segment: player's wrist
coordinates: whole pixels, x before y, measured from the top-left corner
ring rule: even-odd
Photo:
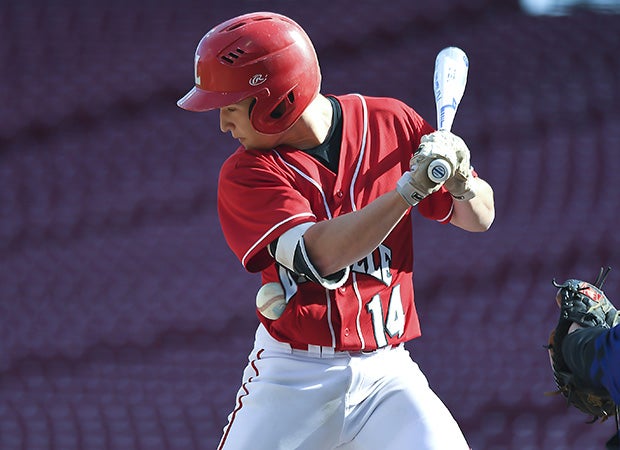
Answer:
[[[469,188],[463,188],[465,189],[460,189],[455,192],[448,190],[455,201],[460,202],[468,201],[473,199],[476,195],[475,191],[473,189]]]
[[[400,195],[410,206],[414,207],[427,196],[432,192],[434,188],[422,185],[413,175],[411,171],[406,171],[396,183],[396,190]]]

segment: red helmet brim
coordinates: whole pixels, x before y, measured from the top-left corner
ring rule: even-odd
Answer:
[[[220,108],[237,103],[252,95],[252,92],[215,92],[203,90],[195,86],[183,97],[177,101],[177,105],[183,109],[194,112],[202,112]]]

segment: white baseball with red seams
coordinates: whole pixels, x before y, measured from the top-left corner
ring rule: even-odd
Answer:
[[[257,293],[256,298],[256,305],[259,312],[268,319],[275,320],[281,316],[286,306],[285,292],[280,283],[271,282],[262,286]]]

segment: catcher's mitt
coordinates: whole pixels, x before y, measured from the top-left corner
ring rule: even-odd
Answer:
[[[552,284],[557,288],[556,301],[560,309],[560,316],[557,326],[550,334],[548,350],[554,377],[558,389],[557,393],[566,397],[568,404],[593,417],[592,422],[599,419],[603,421],[617,414],[617,407],[606,390],[589,386],[586,381],[574,376],[566,363],[562,354],[562,343],[568,332],[573,321],[584,328],[597,327],[608,329],[620,322],[620,314],[602,291],[602,286],[610,269],[608,268],[600,271],[594,284],[572,278],[559,285],[554,279]]]

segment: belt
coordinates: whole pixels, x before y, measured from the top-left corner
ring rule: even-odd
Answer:
[[[403,343],[388,346],[372,350],[337,351],[334,347],[313,345],[309,344],[293,343],[288,343],[277,340],[269,334],[264,325],[260,324],[256,333],[256,340],[255,344],[260,348],[270,348],[276,350],[300,354],[306,356],[322,358],[359,356],[372,354],[394,348],[404,347]]]
[[[322,346],[307,344],[289,343],[292,350],[306,353],[310,355],[322,357],[337,356],[354,356],[372,354],[380,351],[387,350],[401,346],[404,344],[399,344],[395,346],[391,345],[371,350],[359,350],[341,351],[337,351],[334,347]]]

